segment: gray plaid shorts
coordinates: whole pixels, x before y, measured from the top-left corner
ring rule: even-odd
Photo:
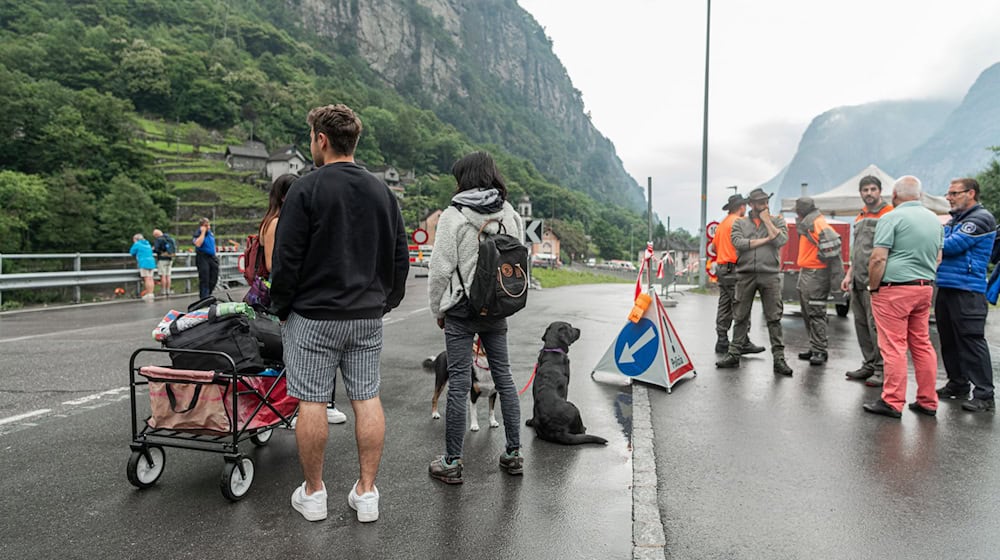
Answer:
[[[383,338],[382,318],[343,320],[311,320],[292,312],[282,328],[283,356],[287,372],[288,395],[309,402],[329,402],[334,388],[336,371],[339,367],[349,400],[368,400],[378,396],[380,387],[380,375],[379,364]]]

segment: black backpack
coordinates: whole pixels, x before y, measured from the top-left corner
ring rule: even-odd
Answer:
[[[492,219],[485,222],[478,232],[479,248],[475,273],[471,286],[467,288],[459,270],[459,279],[468,299],[470,317],[502,318],[512,315],[526,306],[528,282],[527,272],[528,262],[528,249],[516,238],[507,234],[501,219]],[[496,221],[500,226],[497,233],[490,234],[483,231],[487,224]]]
[[[168,234],[164,233],[162,239],[161,252],[162,256],[173,257],[176,255],[176,243],[172,237]]]

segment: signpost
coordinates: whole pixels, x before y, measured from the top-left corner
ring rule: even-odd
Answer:
[[[535,219],[527,218],[524,220],[525,228],[525,239],[527,243],[542,243],[543,219]]]
[[[421,228],[418,228],[413,231],[412,238],[413,242],[418,245],[422,245],[426,244],[429,239],[429,235],[427,231]]]

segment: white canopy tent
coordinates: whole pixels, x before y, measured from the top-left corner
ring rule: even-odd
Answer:
[[[820,194],[806,194],[813,198],[818,209],[827,217],[847,217],[857,215],[862,209],[864,204],[859,195],[858,183],[863,176],[871,175],[879,178],[882,184],[882,193],[884,201],[891,202],[892,192],[892,186],[896,180],[872,163],[863,170],[837,187]],[[930,195],[925,192],[921,195],[924,206],[937,214],[947,214],[950,210],[950,206],[946,199],[940,196]],[[781,212],[794,212],[797,198],[783,198],[781,208]]]

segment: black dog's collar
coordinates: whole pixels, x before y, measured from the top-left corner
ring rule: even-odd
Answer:
[[[566,354],[566,351],[560,348],[543,348],[542,351],[545,352],[552,352],[557,353]]]

